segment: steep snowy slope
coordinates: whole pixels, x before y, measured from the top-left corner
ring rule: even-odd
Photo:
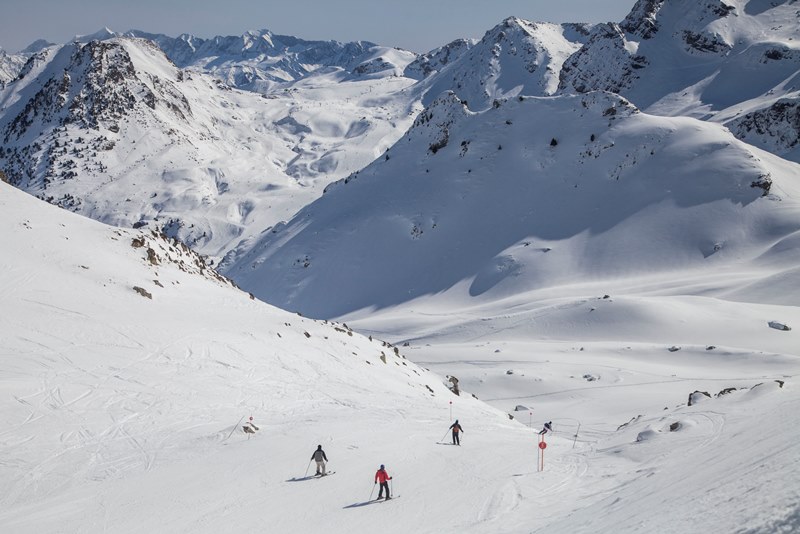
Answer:
[[[149,232],[115,229],[53,208],[0,182],[2,268],[0,346],[5,368],[0,381],[0,479],[0,530],[7,532],[60,532],[103,529],[183,530],[192,526],[209,532],[230,522],[224,509],[254,510],[239,522],[245,525],[270,524],[274,532],[313,531],[335,516],[342,528],[357,528],[376,512],[352,513],[341,506],[367,499],[375,466],[385,462],[392,470],[428,468],[439,474],[445,451],[434,443],[448,424],[447,405],[472,420],[475,432],[484,425],[490,442],[511,438],[524,450],[524,429],[473,399],[452,395],[437,378],[405,360],[396,348],[352,333],[345,325],[313,322],[255,301],[207,268],[193,252]],[[303,471],[316,443],[323,443],[338,474],[330,481],[304,481]],[[249,442],[236,422],[251,414],[261,430]],[[297,516],[313,496],[328,503]],[[422,494],[445,485],[443,477]]]
[[[793,382],[798,360],[774,355],[733,359],[727,370],[738,379],[707,380],[714,372],[689,358],[674,359],[670,369],[632,357],[606,362],[621,367],[637,363],[653,380],[663,372],[695,372],[697,377],[642,391],[604,382],[610,375],[597,376],[597,387],[537,400],[536,425],[551,414],[556,434],[548,435],[544,471],[536,472],[535,433],[466,395],[454,396],[436,379],[380,341],[351,332],[344,324],[314,322],[256,302],[205,267],[196,255],[149,232],[113,229],[40,203],[5,184],[0,185],[2,267],[0,345],[5,370],[0,376],[0,530],[7,532],[145,531],[208,532],[255,530],[341,534],[364,531],[442,533],[593,532],[600,528],[623,532],[682,532],[711,529],[773,532],[797,529],[800,467],[793,444],[800,438],[796,417],[800,397]],[[374,469],[383,462],[388,468],[396,501],[371,502]],[[310,454],[321,443],[336,474],[321,480],[307,476]],[[451,447],[440,441],[451,421],[449,402],[465,428],[463,447]],[[576,434],[574,422],[565,418],[577,398],[596,401]],[[703,383],[737,390],[714,399],[694,394],[692,406],[685,406],[688,393]],[[260,430],[249,438],[240,428],[250,415]],[[538,370],[546,374],[563,375],[557,363],[540,363]],[[626,380],[644,374],[621,373]]]
[[[622,98],[604,92],[577,96],[511,99],[481,113],[472,113],[453,95],[443,97],[421,114],[408,134],[380,159],[364,170],[328,188],[326,194],[287,223],[266,232],[257,245],[225,271],[247,289],[281,307],[317,317],[333,317],[365,308],[383,308],[452,289],[462,298],[493,301],[519,292],[589,280],[607,280],[701,268],[715,269],[771,257],[775,271],[795,266],[794,245],[800,225],[797,184],[798,166],[748,147],[720,126],[684,118],[662,118],[643,114]],[[791,288],[796,275],[780,282],[777,292]]]
[[[572,24],[561,25],[546,23],[537,23],[511,17],[487,32],[481,40],[473,45],[467,42],[457,41],[418,60],[407,72],[412,75],[422,73],[428,76],[416,89],[425,93],[424,104],[429,104],[444,91],[452,91],[469,104],[470,109],[481,110],[490,107],[495,99],[525,95],[537,96],[554,94],[558,87],[560,70],[563,63],[569,56],[578,50],[589,33],[589,26]]]
[[[0,93],[0,166],[13,184],[44,199],[99,220],[123,226],[144,225],[174,235],[204,255],[220,256],[241,240],[289,216],[317,196],[326,184],[366,165],[390,145],[413,120],[415,104],[399,93],[413,81],[373,73],[383,56],[366,56],[363,73],[357,77],[339,69],[310,76],[268,98],[248,92],[236,91],[209,76],[176,68],[151,41],[135,38],[112,38],[48,49],[32,57],[23,70],[24,76]]]
[[[691,116],[725,123],[740,138],[774,152],[796,160],[800,122],[797,104],[800,94],[800,44],[798,40],[797,19],[800,8],[794,1],[728,0],[639,0],[624,21],[619,24],[598,25],[583,48],[566,61],[562,70],[560,88],[564,90],[605,90],[620,93],[647,112],[670,116]]]

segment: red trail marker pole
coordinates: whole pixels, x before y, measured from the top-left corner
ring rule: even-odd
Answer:
[[[540,471],[543,471],[544,467],[544,450],[546,449],[547,445],[545,441],[544,442],[544,438],[543,434],[540,438],[539,445],[538,444],[540,451],[541,449],[541,458]]]

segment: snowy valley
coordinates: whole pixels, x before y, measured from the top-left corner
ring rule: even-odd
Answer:
[[[17,54],[0,50],[0,297],[0,481],[0,532],[369,532],[405,533],[794,532],[800,529],[800,388],[800,1],[786,0],[632,0],[631,13],[620,22],[554,24],[507,17],[479,39],[461,38],[422,55],[369,42],[309,41],[264,30],[210,38],[102,30],[61,45],[39,40]],[[376,501],[375,470],[386,464],[395,501]],[[333,475],[315,478],[311,453],[322,444]],[[464,427],[461,446],[451,445],[449,427],[457,418]],[[243,431],[250,416],[258,430]],[[554,431],[537,434],[547,420]]]

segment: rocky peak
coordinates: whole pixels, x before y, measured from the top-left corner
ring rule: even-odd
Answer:
[[[659,25],[657,18],[658,12],[664,4],[666,0],[638,0],[631,11],[620,25],[624,31],[645,39],[650,39],[658,30]]]
[[[50,48],[33,56],[27,65],[28,75],[18,79],[13,89],[20,97],[0,120],[0,135],[6,148],[0,154],[0,163],[13,184],[21,186],[38,182],[42,191],[54,180],[67,180],[77,176],[76,168],[104,169],[101,154],[115,147],[113,139],[130,122],[144,123],[157,112],[162,118],[168,114],[185,124],[192,113],[187,100],[176,84],[183,76],[154,44],[140,39],[118,38],[104,41],[93,40],[85,44],[76,42],[64,46],[54,53]],[[163,63],[158,71],[138,71],[129,52],[130,47],[137,47],[135,57],[148,53],[153,61]],[[32,66],[39,54],[56,53],[41,69]],[[174,80],[163,74],[171,67],[175,71]],[[70,198],[63,207],[74,207]],[[67,148],[68,144],[74,147],[70,153]]]
[[[25,105],[7,125],[4,136],[6,142],[22,137],[37,120],[44,126],[62,126],[73,122],[84,128],[97,129],[101,126],[112,131],[119,129],[118,121],[132,110],[137,102],[142,102],[151,108],[155,108],[155,96],[150,88],[139,80],[129,53],[120,41],[102,41],[92,40],[85,44],[77,43],[65,46],[59,54],[69,56],[66,67],[62,72],[46,72],[40,89]]]
[[[459,39],[421,55],[405,69],[404,75],[416,79],[421,79],[439,71],[457,59],[474,45],[475,41],[464,39]]]
[[[630,87],[639,77],[638,71],[648,65],[647,57],[631,53],[624,31],[619,25],[612,23],[595,25],[586,44],[563,64],[559,77],[559,90],[571,88],[578,92],[597,90],[619,93]]]
[[[532,22],[514,17],[509,17],[485,33],[480,41],[469,47],[463,46],[456,58],[427,80],[430,87],[423,103],[428,104],[444,91],[453,91],[463,100],[467,101],[471,110],[480,110],[489,108],[495,100],[514,97],[521,94],[542,96],[554,94],[558,87],[558,76],[563,62],[581,46],[581,42],[572,41],[567,37],[579,34],[575,25],[568,27],[556,24]]]

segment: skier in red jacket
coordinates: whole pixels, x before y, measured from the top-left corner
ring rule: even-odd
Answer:
[[[382,497],[385,488],[386,494],[385,500],[391,499],[389,489],[388,480],[393,479],[388,474],[383,464],[381,464],[379,469],[375,475],[375,483],[380,482],[380,486],[378,498],[379,501]]]

